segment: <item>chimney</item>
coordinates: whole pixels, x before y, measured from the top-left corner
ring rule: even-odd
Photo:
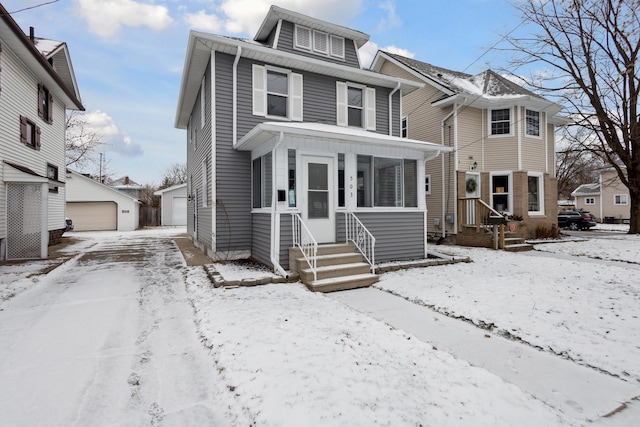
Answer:
[[[130,183],[129,177],[127,176],[125,176],[124,180],[124,184],[127,185],[131,184]]]
[[[31,26],[30,29],[30,36],[29,36],[32,43],[35,43],[35,32],[34,27]]]

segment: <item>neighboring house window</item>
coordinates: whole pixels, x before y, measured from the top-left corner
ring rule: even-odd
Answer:
[[[512,110],[508,109],[503,109],[491,110],[491,124],[490,122],[491,135],[510,135],[510,111]]]
[[[417,207],[417,161],[409,159],[399,159],[363,156],[358,156],[357,187],[357,207],[372,207],[371,200],[375,207]]]
[[[401,122],[401,137],[404,138],[408,138],[408,116],[403,116]]]
[[[201,165],[201,169],[202,195],[202,207],[207,207],[208,203],[208,175],[206,159],[202,161]]]
[[[20,134],[21,142],[25,145],[36,150],[40,150],[41,145],[40,142],[40,137],[41,131],[39,127],[25,117],[20,115]]]
[[[626,194],[618,194],[614,195],[614,204],[617,205],[627,205],[628,203],[628,198]]]
[[[509,201],[510,189],[510,176],[505,174],[505,175],[491,175],[492,203],[492,207],[499,212],[510,212],[511,209]]]
[[[533,173],[528,175],[528,213],[537,213],[539,214],[544,212],[544,199],[543,182],[543,178],[542,174],[535,174]]]
[[[58,167],[50,164],[47,164],[47,178],[50,180],[54,181],[58,181]],[[49,192],[56,193],[58,193],[58,186],[56,186],[50,185],[49,190]]]
[[[593,197],[586,197],[585,200],[585,205],[595,205],[595,198]]]
[[[540,112],[527,109],[526,110],[525,114],[526,118],[526,136],[540,136]]]
[[[290,148],[288,151],[288,207],[296,207],[296,150]]]
[[[363,86],[352,85],[342,82],[337,82],[336,91],[337,124],[340,126],[348,126],[364,128],[368,130],[376,131],[376,96],[375,89]]]
[[[253,114],[260,116],[287,118],[294,121],[302,121],[303,117],[303,78],[301,74],[293,73],[286,70],[254,64],[252,68],[253,104]]]
[[[338,207],[345,207],[345,161],[344,157],[345,157],[343,153],[338,153]]]
[[[205,123],[206,103],[205,81],[205,77],[203,77],[201,85],[200,96],[200,122],[201,128],[204,128]]]
[[[425,191],[426,195],[430,195],[431,193],[430,180],[431,182],[431,175],[425,175]]]
[[[38,84],[38,113],[39,117],[49,124],[53,122],[53,97],[47,88],[40,84]]]
[[[253,179],[253,208],[271,207],[272,197],[272,153],[267,153],[267,154],[259,158],[254,159],[252,167]]]
[[[316,30],[311,30],[310,28],[297,25],[296,24],[294,32],[294,48],[304,50],[325,56],[329,56],[344,59],[345,46],[345,42],[344,38]]]

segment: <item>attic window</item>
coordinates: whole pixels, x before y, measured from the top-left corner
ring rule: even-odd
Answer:
[[[344,59],[345,53],[345,39],[341,37],[329,34],[325,32],[309,29],[311,28],[296,25],[294,31],[294,48],[301,50],[309,51],[321,55]]]

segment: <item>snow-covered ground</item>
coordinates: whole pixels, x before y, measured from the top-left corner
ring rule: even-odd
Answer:
[[[77,257],[34,282],[26,273],[1,267],[1,288],[26,280],[29,286],[12,286],[14,296],[0,302],[0,425],[90,425],[353,426],[441,426],[584,425],[587,420],[570,417],[486,370],[472,366],[403,331],[395,329],[322,294],[310,293],[301,283],[213,289],[202,267],[186,267],[170,238],[184,229],[162,229],[125,233],[74,233],[81,241],[67,249],[70,256],[76,251],[96,254],[92,261]],[[599,239],[571,242],[536,245],[537,252],[516,254],[488,250],[438,246],[438,250],[472,257],[473,263],[412,269],[382,275],[379,287],[451,315],[494,326],[492,333],[501,332],[613,374],[635,385],[640,382],[640,287],[635,279],[640,271],[640,239],[621,234],[602,238],[612,247],[606,259],[626,258],[626,262],[606,261],[582,256],[605,246]],[[236,264],[216,264],[219,271],[233,280],[265,274]],[[629,419],[623,413],[607,420],[608,425],[626,425]],[[119,251],[128,246],[136,256],[118,256]]]

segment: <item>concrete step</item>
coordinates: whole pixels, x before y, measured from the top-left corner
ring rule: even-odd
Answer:
[[[320,267],[354,263],[358,263],[363,261],[361,253],[351,252],[349,253],[341,253],[325,255],[321,255],[316,257],[316,267]],[[308,265],[304,258],[297,258],[296,261],[298,265],[302,269],[308,268]]]
[[[331,292],[367,287],[378,281],[379,277],[378,275],[369,273],[365,274],[360,274],[337,278],[330,278],[314,281],[306,285],[311,291],[318,292]]]
[[[507,251],[514,252],[529,251],[533,250],[533,245],[525,243],[521,243],[519,244],[508,244],[510,245],[505,244],[504,250]]]
[[[333,265],[324,266],[317,268],[316,274],[317,280],[354,275],[364,274],[371,271],[371,267],[368,263],[361,262],[354,263]],[[309,267],[300,271],[300,276],[303,283],[309,283],[313,281],[313,272]]]

